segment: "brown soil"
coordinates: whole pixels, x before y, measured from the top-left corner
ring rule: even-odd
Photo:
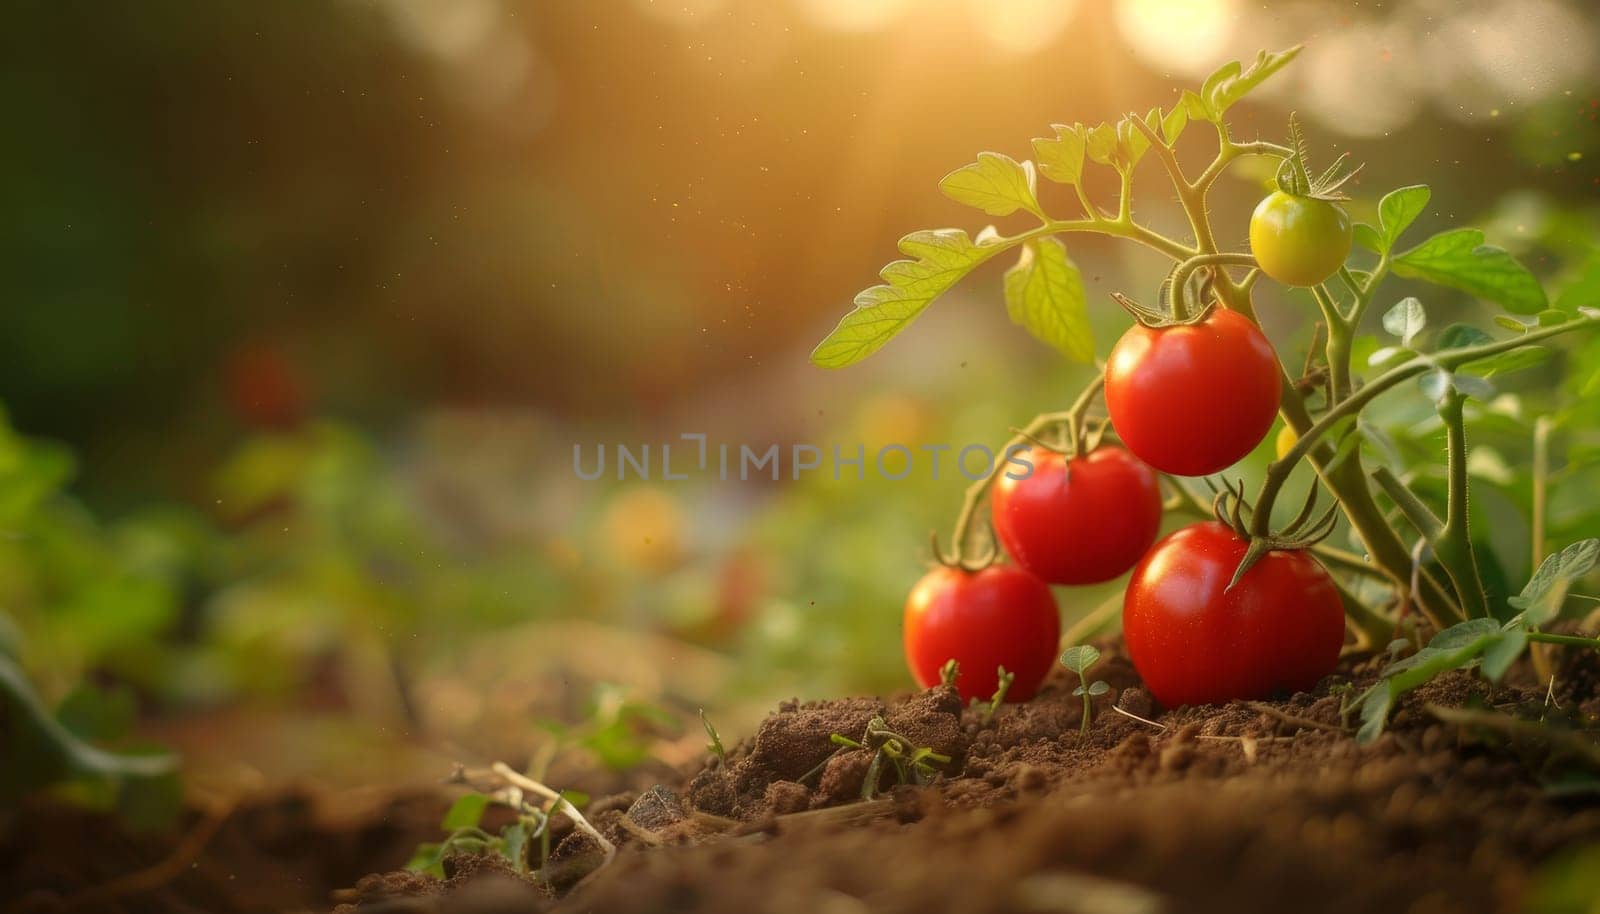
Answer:
[[[1402,700],[1388,733],[1369,747],[1346,736],[1339,705],[1351,686],[1371,681],[1382,659],[1346,665],[1316,690],[1276,701],[1165,710],[1155,708],[1115,645],[1106,645],[1107,659],[1093,672],[1113,688],[1095,701],[1092,728],[1080,736],[1081,707],[1061,669],[1031,703],[1004,706],[991,720],[944,688],[898,698],[783,704],[748,739],[671,783],[597,800],[588,817],[622,849],[603,869],[593,840],[567,829],[553,856],[562,871],[554,889],[519,879],[498,862],[456,858],[444,883],[400,872],[358,879],[362,866],[393,867],[419,836],[393,824],[335,836],[343,855],[316,849],[321,839],[276,846],[243,821],[224,831],[198,865],[160,890],[169,906],[128,903],[116,910],[266,911],[316,905],[338,887],[341,914],[397,912],[623,911],[1201,911],[1519,911],[1536,865],[1560,850],[1600,841],[1600,797],[1551,789],[1564,758],[1543,741],[1499,736],[1437,719],[1429,707],[1478,707],[1559,716],[1593,727],[1600,670],[1588,656],[1557,679],[1569,685],[1557,695],[1511,685],[1492,689],[1470,673],[1448,673]],[[872,753],[835,745],[834,732],[859,740],[878,715],[896,734],[951,758],[928,787],[897,786],[891,767],[881,768],[878,799],[860,800]],[[23,861],[0,878],[22,878],[42,911],[68,886],[106,878],[127,862],[116,858],[43,880],[43,848],[19,846]],[[239,904],[216,871],[229,848],[273,856],[283,873],[250,904]],[[422,819],[436,816],[443,802],[431,801]]]

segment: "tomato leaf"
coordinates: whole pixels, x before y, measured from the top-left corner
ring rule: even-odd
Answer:
[[[1467,324],[1455,323],[1446,327],[1437,340],[1437,349],[1444,350],[1470,347],[1492,342],[1492,337],[1477,328]]]
[[[1362,725],[1357,734],[1358,742],[1370,743],[1382,733],[1389,712],[1400,695],[1425,683],[1440,673],[1470,666],[1479,661],[1481,655],[1505,635],[1499,622],[1490,618],[1474,618],[1442,630],[1423,648],[1413,655],[1390,664],[1383,672],[1381,682],[1368,692],[1362,706]]]
[[[1032,143],[1038,162],[1038,170],[1047,179],[1067,185],[1077,185],[1081,181],[1085,150],[1085,130],[1080,123],[1071,126],[1056,124],[1051,126],[1057,135],[1053,138],[1035,138]]]
[[[1549,358],[1551,351],[1548,347],[1537,345],[1530,345],[1525,348],[1508,351],[1471,363],[1473,372],[1488,377],[1506,374],[1541,364]]]
[[[1185,104],[1181,103],[1176,105],[1161,118],[1161,134],[1168,145],[1173,145],[1178,140],[1189,120],[1189,107]]]
[[[1353,230],[1353,237],[1354,243],[1374,253],[1381,254],[1388,250],[1378,230],[1372,226],[1365,223],[1356,223]]]
[[[1020,162],[1000,153],[980,152],[975,162],[951,172],[940,181],[940,189],[953,200],[982,210],[990,215],[1001,216],[1023,209],[1038,214],[1040,209],[1037,199],[1035,166],[1029,161]]]
[[[1529,626],[1537,627],[1546,623],[1558,613],[1571,583],[1589,573],[1600,559],[1600,539],[1591,538],[1572,544],[1561,551],[1546,557],[1521,593],[1508,599],[1509,605],[1521,611],[1521,618]]]
[[[1117,133],[1115,127],[1105,122],[1087,131],[1085,138],[1085,148],[1086,154],[1092,161],[1102,164],[1111,165],[1117,145]]]
[[[1420,279],[1495,302],[1516,313],[1535,314],[1547,307],[1547,299],[1543,288],[1535,277],[1507,251],[1484,243],[1483,233],[1477,229],[1461,228],[1440,233],[1396,257],[1393,262],[1394,273],[1404,277]]]
[[[1431,197],[1431,191],[1427,185],[1415,185],[1397,189],[1385,195],[1379,203],[1382,249],[1379,253],[1388,252],[1404,231],[1425,208]]]
[[[1406,297],[1383,315],[1382,322],[1385,329],[1393,335],[1401,338],[1402,345],[1409,347],[1416,336],[1426,325],[1426,314],[1420,301],[1414,297]]]
[[[1018,263],[1005,274],[1004,291],[1008,313],[1013,321],[1027,329],[1030,334],[1074,361],[1087,364],[1093,360],[1094,346],[1081,274],[1058,239],[1046,237],[1027,243],[1023,248]]]
[[[1296,46],[1274,54],[1262,51],[1246,70],[1237,60],[1222,65],[1204,81],[1199,96],[1203,112],[1190,111],[1191,116],[1200,116],[1211,122],[1218,122],[1229,108],[1272,75],[1292,61],[1302,51],[1302,46]]]
[[[899,240],[900,251],[917,259],[892,261],[879,273],[886,282],[866,289],[854,298],[855,307],[812,352],[810,361],[823,368],[842,368],[871,355],[911,323],[929,304],[985,260],[1011,245],[981,232],[976,243],[961,229],[943,229],[914,232]]]

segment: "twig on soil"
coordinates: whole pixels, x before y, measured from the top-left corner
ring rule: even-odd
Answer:
[[[616,847],[584,817],[570,801],[560,793],[539,782],[527,777],[503,762],[496,761],[491,767],[492,771],[514,787],[538,795],[550,801],[549,813],[562,812],[572,820],[575,826],[597,842],[605,854],[600,869],[610,863],[616,855]]]
[[[1132,713],[1112,704],[1112,710],[1124,716],[1156,728],[1159,731],[1167,730],[1167,726]]]
[[[1305,729],[1314,729],[1343,734],[1344,730],[1338,726],[1288,713],[1268,703],[1251,701],[1245,704],[1250,708],[1285,723]]]

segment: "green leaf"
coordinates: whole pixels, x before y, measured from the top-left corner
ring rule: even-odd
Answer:
[[[442,861],[445,847],[442,843],[423,843],[418,845],[412,857],[404,865],[404,869],[413,872],[429,873],[439,878],[443,878]]]
[[[1385,329],[1394,336],[1400,337],[1404,346],[1409,347],[1415,337],[1426,325],[1426,314],[1420,301],[1414,297],[1406,297],[1383,315],[1382,322]]]
[[[1382,249],[1379,253],[1389,251],[1403,232],[1425,208],[1431,197],[1431,191],[1427,185],[1413,185],[1392,191],[1384,196],[1379,204],[1380,216]]]
[[[1117,132],[1115,127],[1106,123],[1101,123],[1087,132],[1085,139],[1085,145],[1086,155],[1093,161],[1101,164],[1110,165],[1117,147]]]
[[[976,243],[960,229],[941,229],[915,232],[900,239],[899,249],[915,260],[897,260],[884,267],[880,274],[887,283],[871,287],[856,295],[855,307],[811,353],[811,362],[823,368],[838,368],[853,364],[875,352],[911,323],[931,302],[992,255],[1011,246],[981,233]]]
[[[1555,617],[1565,599],[1571,583],[1589,573],[1600,558],[1600,539],[1591,538],[1572,544],[1561,551],[1545,558],[1521,593],[1509,599],[1510,605],[1521,611],[1521,618],[1528,626],[1539,627]]]
[[[1004,290],[1008,313],[1014,322],[1024,327],[1032,335],[1074,361],[1086,364],[1093,361],[1094,345],[1081,275],[1062,244],[1054,238],[1046,237],[1024,244],[1018,263],[1005,274]]]
[[[1097,680],[1089,686],[1088,693],[1091,697],[1105,694],[1110,690],[1109,684],[1102,680]]]
[[[1537,345],[1530,345],[1525,348],[1512,350],[1471,363],[1473,372],[1486,377],[1491,377],[1506,374],[1541,364],[1549,358],[1551,351],[1548,347]]]
[[[1212,73],[1203,83],[1200,95],[1204,110],[1204,119],[1214,122],[1219,121],[1227,109],[1272,75],[1292,61],[1302,50],[1300,45],[1281,52],[1271,53],[1261,51],[1247,70],[1237,61],[1225,64]]]
[[[1437,340],[1437,349],[1444,350],[1463,348],[1482,345],[1493,341],[1490,336],[1477,328],[1467,324],[1455,323],[1446,327]]]
[[[1378,230],[1365,223],[1357,223],[1354,227],[1354,233],[1353,237],[1354,243],[1374,253],[1381,254],[1385,252],[1387,248]]]
[[[1176,143],[1188,123],[1190,114],[1188,106],[1183,103],[1176,105],[1161,118],[1160,132],[1168,146]]]
[[[1572,319],[1572,315],[1558,309],[1547,309],[1539,312],[1536,316],[1537,323],[1539,327],[1557,326],[1565,323]]]
[[[1003,216],[1022,209],[1035,213],[1040,212],[1036,191],[1036,176],[1034,164],[1028,161],[1019,162],[1003,154],[991,152],[980,152],[976,162],[951,172],[940,181],[940,189],[953,200],[982,210],[990,215]]]
[[[1081,181],[1085,149],[1085,131],[1081,124],[1068,125],[1051,125],[1056,133],[1056,138],[1035,138],[1032,143],[1038,162],[1038,171],[1052,181],[1075,186]]]
[[[1066,668],[1080,676],[1098,662],[1101,656],[1100,651],[1091,645],[1076,645],[1066,649],[1061,656],[1060,661]]]
[[[1525,333],[1530,329],[1530,325],[1515,317],[1503,314],[1498,314],[1493,316],[1493,320],[1498,326],[1511,331],[1521,333]]]
[[[446,831],[451,831],[478,826],[488,805],[488,797],[478,793],[468,793],[457,799],[448,810],[441,823],[441,828]]]
[[[1435,635],[1426,646],[1415,654],[1389,665],[1383,672],[1384,681],[1369,692],[1362,706],[1362,725],[1357,735],[1358,742],[1371,743],[1381,733],[1393,704],[1400,695],[1425,683],[1440,673],[1469,666],[1477,662],[1483,653],[1504,636],[1500,623],[1490,618],[1475,618],[1449,627]]]
[[[1520,623],[1505,627],[1499,637],[1484,650],[1481,671],[1484,676],[1497,683],[1509,669],[1512,663],[1522,654],[1528,643],[1526,627]]]
[[[1470,228],[1461,228],[1440,233],[1396,257],[1393,262],[1394,273],[1404,277],[1420,279],[1495,302],[1516,313],[1535,314],[1547,307],[1546,295],[1538,280],[1519,262],[1503,249],[1485,244],[1482,231]]]

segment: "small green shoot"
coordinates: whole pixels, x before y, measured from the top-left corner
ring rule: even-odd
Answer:
[[[950,658],[940,669],[940,685],[947,687],[954,687],[959,673],[959,664],[954,658]]]
[[[1104,680],[1087,681],[1086,674],[1102,658],[1099,650],[1089,645],[1078,645],[1067,648],[1059,660],[1066,668],[1078,676],[1080,683],[1071,694],[1082,699],[1082,721],[1080,729],[1080,737],[1086,737],[1091,723],[1091,697],[1108,693],[1110,686]]]
[[[997,688],[988,705],[984,715],[983,722],[988,723],[993,717],[1002,703],[1015,678],[1015,674],[1007,671],[1003,665],[997,667]]]
[[[840,747],[834,754],[849,749],[867,750],[873,753],[862,787],[861,796],[862,800],[873,800],[877,795],[884,764],[888,762],[895,774],[897,784],[926,785],[940,772],[939,768],[949,763],[951,757],[936,752],[930,747],[916,747],[908,738],[889,729],[886,721],[880,716],[869,721],[862,739],[858,741],[837,733],[831,734],[830,741]],[[802,777],[802,781],[823,768],[829,760],[825,761]]]
[[[700,709],[699,713],[701,721],[708,738],[707,749],[717,757],[725,769],[727,765],[726,752],[718,732],[705,713],[704,709]]]

